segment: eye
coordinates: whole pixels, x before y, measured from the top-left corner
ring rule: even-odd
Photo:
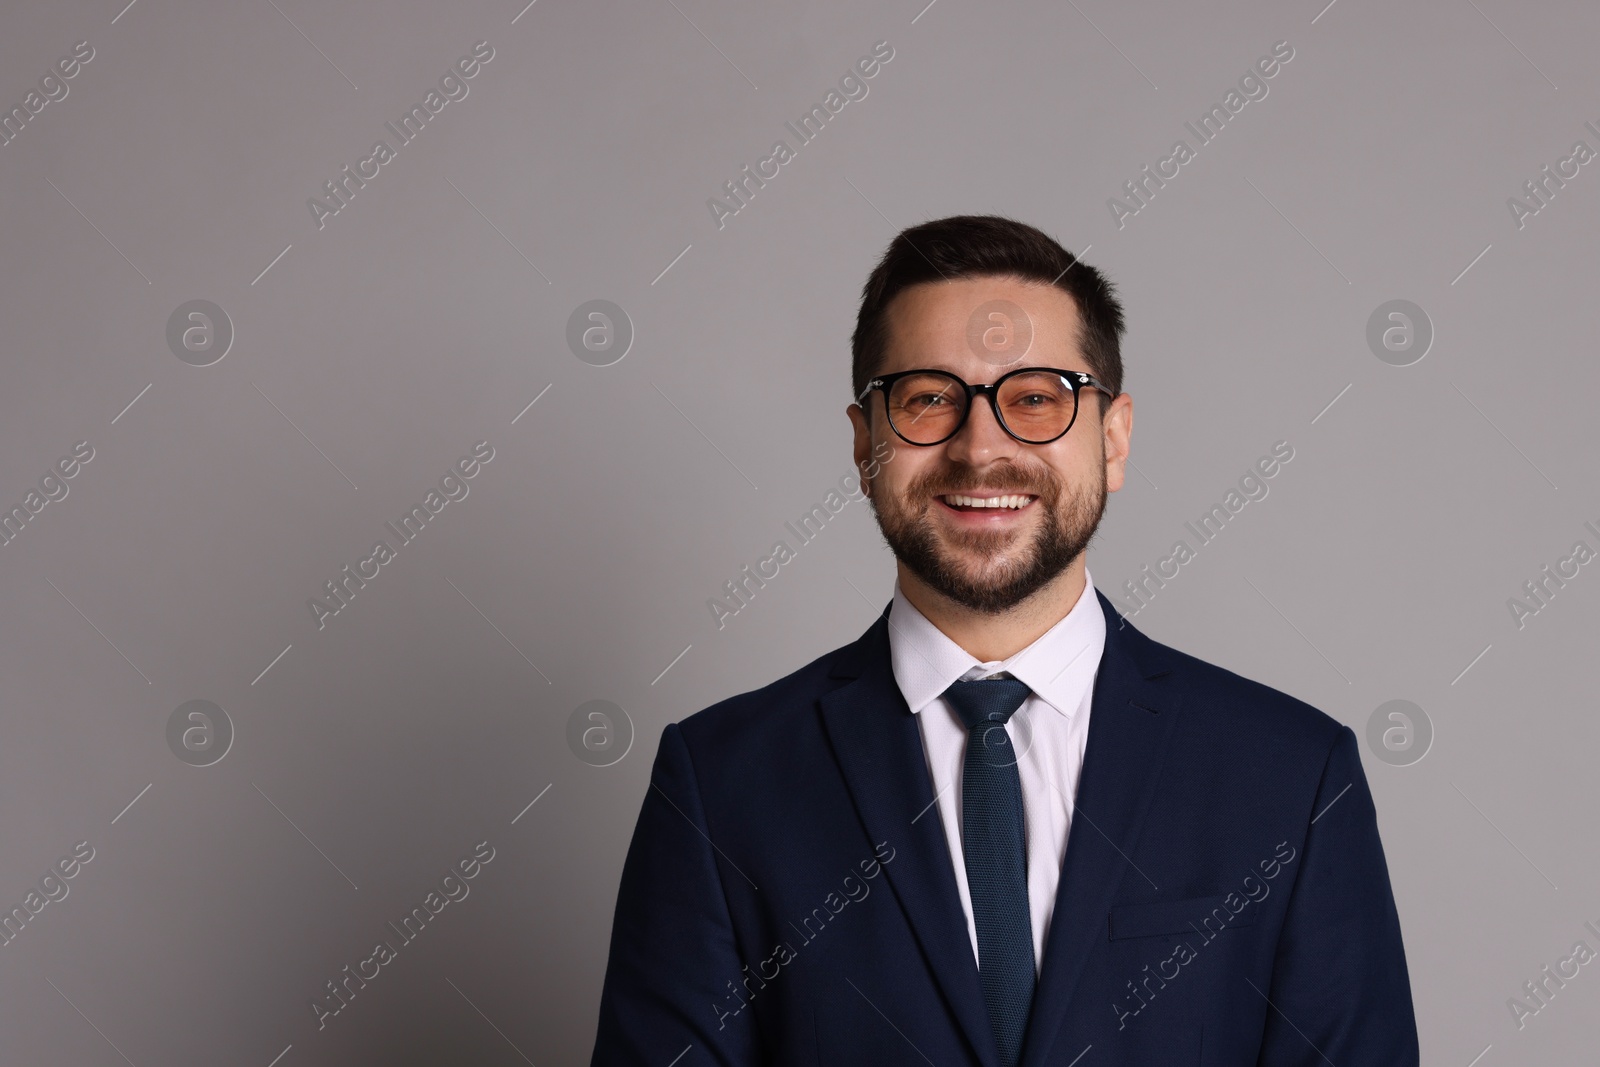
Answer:
[[[1046,406],[1050,406],[1060,402],[1058,397],[1044,393],[1032,393],[1018,397],[1011,403],[1017,406],[1037,409]]]

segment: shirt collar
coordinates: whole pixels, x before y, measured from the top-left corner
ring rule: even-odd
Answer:
[[[1058,712],[1069,717],[1076,712],[1093,683],[1104,646],[1106,625],[1086,566],[1084,588],[1074,607],[1043,635],[1007,660],[980,662],[941,631],[904,596],[897,579],[888,623],[892,666],[896,681],[912,713],[919,713],[963,676],[981,677],[1004,671],[1025,683],[1034,694]]]

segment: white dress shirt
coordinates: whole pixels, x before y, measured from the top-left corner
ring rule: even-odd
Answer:
[[[978,954],[977,932],[962,850],[962,781],[968,730],[942,693],[958,680],[975,680],[1006,671],[1032,691],[1005,726],[1016,752],[1023,800],[1028,891],[1036,973],[1041,966],[1086,747],[1091,698],[1106,636],[1105,620],[1086,569],[1084,590],[1072,610],[1038,639],[1005,661],[980,662],[950,639],[905,598],[897,580],[889,620],[892,667],[897,684],[918,724],[975,959]]]

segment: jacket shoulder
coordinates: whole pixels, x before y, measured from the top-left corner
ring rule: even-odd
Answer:
[[[686,717],[677,724],[686,741],[694,748],[718,747],[742,741],[746,744],[759,744],[764,740],[780,744],[785,737],[793,738],[802,719],[813,714],[817,697],[848,682],[847,678],[833,676],[836,668],[858,653],[859,640],[839,646],[767,685],[728,697]]]
[[[1205,730],[1217,733],[1250,736],[1271,741],[1279,745],[1301,745],[1325,753],[1348,727],[1316,706],[1274,687],[1141,635],[1159,660],[1165,664],[1182,695],[1186,714],[1196,716]]]

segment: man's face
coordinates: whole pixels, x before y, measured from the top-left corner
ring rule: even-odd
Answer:
[[[1098,391],[1084,388],[1075,422],[1065,435],[1047,444],[1024,444],[1004,432],[987,397],[977,397],[959,433],[939,445],[916,446],[897,437],[887,420],[882,390],[851,408],[857,465],[869,464],[875,443],[888,440],[895,450],[869,483],[870,498],[884,538],[902,564],[934,590],[961,606],[990,615],[1008,611],[1058,576],[1082,555],[1099,523],[1109,491],[1121,489],[1131,422],[1131,400],[1119,396],[1102,420]],[[904,290],[887,307],[890,341],[882,374],[917,368],[946,370],[973,384],[990,384],[1009,370],[1027,366],[1089,371],[1077,344],[1080,322],[1073,298],[1060,289],[1007,276],[924,283]],[[1023,312],[1026,326],[1009,335],[1014,343],[1031,327],[1031,341],[1025,353],[1003,347],[1005,333],[980,336],[988,323],[1004,329],[1007,320],[981,317],[974,328],[974,313],[992,301],[1006,301]],[[1027,498],[1021,507],[968,507],[951,501],[951,495],[986,498],[1019,495]]]

